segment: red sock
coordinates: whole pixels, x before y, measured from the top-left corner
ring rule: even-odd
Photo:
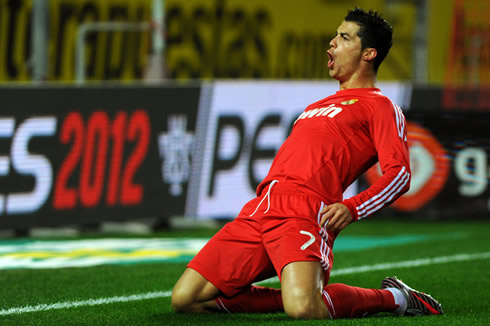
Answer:
[[[363,317],[381,312],[394,312],[398,307],[391,292],[387,290],[367,289],[345,285],[346,284],[330,284],[324,287],[323,298],[326,305],[332,318],[350,318]]]
[[[231,298],[221,297],[216,298],[215,300],[220,310],[224,312],[235,313],[260,313],[284,311],[281,294],[281,290],[277,289],[257,286],[252,285],[249,289]]]

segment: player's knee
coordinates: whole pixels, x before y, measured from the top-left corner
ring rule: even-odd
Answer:
[[[308,306],[303,304],[297,304],[297,305],[290,307],[285,307],[285,311],[287,314],[289,316],[296,319],[308,319],[317,318],[314,316],[314,312],[311,307]]]
[[[184,289],[178,288],[177,288],[173,290],[171,298],[171,305],[174,311],[177,312],[191,312],[194,301],[194,300],[193,296]]]
[[[317,298],[308,293],[299,290],[289,294],[288,297],[283,300],[285,312],[291,317],[297,319],[314,319],[323,318],[327,317],[328,312],[323,302],[317,302]]]
[[[285,311],[288,315],[289,316],[296,319],[314,319],[323,317],[319,315],[316,310],[315,307],[303,301],[304,302],[297,302],[297,304],[288,306],[287,308],[285,305]]]

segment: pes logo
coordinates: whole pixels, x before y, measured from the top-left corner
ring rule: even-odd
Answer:
[[[146,111],[138,109],[132,112],[119,111],[112,117],[105,111],[94,111],[84,116],[81,112],[71,111],[62,119],[56,116],[35,116],[22,120],[9,116],[0,117],[0,178],[2,182],[0,192],[0,215],[28,214],[38,212],[52,197],[52,207],[59,212],[79,208],[92,208],[100,204],[107,206],[134,206],[143,202],[144,185],[136,180],[136,175],[145,160],[150,142],[150,120]],[[33,147],[40,142],[42,146]]]

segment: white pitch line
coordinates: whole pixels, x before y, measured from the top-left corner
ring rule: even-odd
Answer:
[[[136,301],[159,298],[166,298],[171,296],[172,292],[170,291],[164,291],[150,292],[142,294],[138,294],[127,296],[119,296],[106,298],[92,299],[77,301],[60,302],[52,304],[43,304],[32,306],[16,307],[0,310],[0,316],[19,314],[77,307],[86,306],[94,306],[113,303]],[[460,261],[466,261],[490,258],[490,252],[481,252],[483,253],[465,254],[459,254],[451,256],[442,256],[430,258],[426,258],[396,262],[360,266],[340,269],[331,272],[331,276],[344,275],[348,274],[368,272],[396,268],[403,268],[423,266]],[[277,277],[260,282],[259,284],[278,282]]]
[[[481,252],[483,253],[465,254],[460,254],[449,256],[442,256],[430,258],[426,258],[411,260],[397,262],[377,264],[373,265],[367,265],[355,267],[347,268],[340,269],[331,273],[332,276],[349,274],[366,272],[396,268],[403,268],[423,266],[453,262],[456,262],[490,258],[490,252]]]
[[[120,296],[105,298],[82,300],[84,301],[74,301],[60,302],[52,304],[42,304],[34,306],[16,307],[0,310],[0,316],[6,315],[19,314],[31,312],[35,312],[71,308],[85,306],[93,306],[113,303],[124,302],[138,301],[142,300],[160,298],[165,298],[171,296],[171,291],[161,291],[157,292],[151,292],[143,294],[139,294],[127,296]]]

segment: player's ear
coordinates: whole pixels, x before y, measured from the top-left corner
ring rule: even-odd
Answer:
[[[377,55],[377,50],[374,48],[365,48],[362,53],[362,59],[366,61],[370,61],[374,60],[374,59]]]

